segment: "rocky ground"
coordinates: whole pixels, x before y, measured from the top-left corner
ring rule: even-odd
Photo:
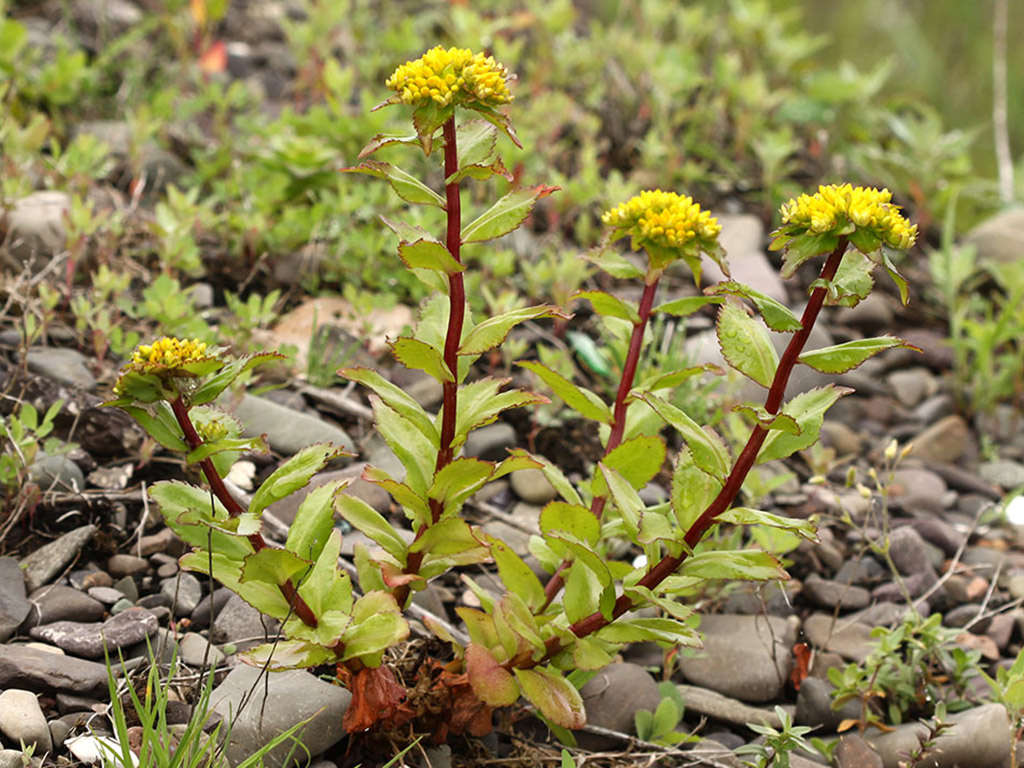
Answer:
[[[1011,663],[1024,639],[1024,547],[998,507],[1010,491],[1024,484],[1024,433],[1010,408],[969,421],[957,412],[949,386],[950,353],[934,326],[906,327],[915,317],[883,292],[854,309],[832,310],[815,346],[892,329],[924,350],[888,352],[839,379],[858,390],[830,410],[820,449],[790,462],[791,475],[761,505],[795,516],[821,516],[821,541],[793,551],[790,582],[753,589],[739,584],[701,603],[705,651],[678,659],[672,674],[686,704],[684,727],[704,736],[697,750],[663,754],[657,764],[688,764],[702,753],[711,765],[737,765],[727,751],[754,738],[746,723],[778,724],[777,703],[825,737],[859,709],[831,710],[827,669],[865,658],[872,646],[871,629],[896,624],[907,611],[942,612],[944,626],[960,629],[958,644],[979,651],[986,670]],[[176,643],[184,670],[216,669],[212,711],[233,716],[258,671],[236,663],[236,652],[272,635],[275,629],[242,600],[177,568],[182,545],[144,501],[144,484],[183,473],[180,463],[159,454],[140,463],[141,433],[119,413],[99,408],[116,370],[60,343],[60,333],[27,352],[27,371],[19,367],[16,330],[1,333],[3,382],[8,401],[29,401],[42,411],[59,398],[67,400],[57,430],[81,447],[70,454],[37,458],[30,476],[44,491],[37,505],[3,520],[4,557],[0,559],[0,737],[0,766],[20,764],[19,742],[30,746],[51,765],[87,756],[89,734],[108,733],[106,647],[138,665],[149,643],[165,661]],[[250,472],[260,477],[311,440],[330,440],[352,448],[359,454],[316,480],[358,476],[366,462],[394,468],[396,459],[371,431],[362,394],[340,387],[321,389],[295,384],[263,396],[245,395],[234,406],[248,433],[266,434],[274,456],[250,456]],[[312,715],[304,740],[320,767],[351,764],[352,755],[340,723],[350,694],[304,671],[273,675],[256,687],[261,693],[236,722],[228,757],[237,758],[270,734]],[[591,725],[628,735],[637,709],[655,709],[660,698],[655,680],[665,674],[662,648],[636,647],[584,688]],[[977,677],[964,696],[975,705],[950,717],[953,727],[940,737],[934,765],[983,768],[1010,763],[1007,713]],[[470,506],[478,521],[522,552],[553,489],[537,472],[521,472],[485,488]],[[782,298],[797,298],[771,277],[759,221],[751,216],[723,217],[735,276]],[[888,731],[847,732],[835,755],[839,766],[895,765],[914,744],[921,725],[905,724]],[[432,748],[409,764],[507,764],[537,732],[514,738],[511,724],[480,744]],[[512,447],[531,447],[523,415],[474,432],[467,453],[493,459]],[[452,578],[417,596],[419,608],[456,623],[453,606],[476,599]],[[613,753],[621,764],[648,764],[651,746],[594,730],[581,743]],[[437,407],[439,392],[428,382],[396,369],[391,374],[428,407]],[[401,526],[388,495],[358,479],[351,489]],[[169,715],[178,723],[188,720],[191,699],[187,687]],[[688,338],[694,355],[715,356],[699,327]],[[550,442],[550,458],[579,464],[567,443]],[[269,510],[285,526],[294,514],[296,503],[285,500]],[[889,462],[883,450],[894,439],[911,448],[904,458]],[[813,650],[808,667],[794,674],[798,641]],[[863,493],[845,483],[850,466],[873,492]],[[812,387],[818,374],[804,373],[793,387]],[[887,546],[891,564],[870,549],[871,544]],[[981,430],[987,430],[990,456],[980,454]],[[667,489],[653,483],[644,493],[664,497]],[[871,467],[877,469],[881,490],[868,480]],[[538,746],[526,759],[543,760],[544,746]],[[1024,239],[1024,229],[1009,227],[1006,235]],[[348,554],[359,535],[345,538]]]

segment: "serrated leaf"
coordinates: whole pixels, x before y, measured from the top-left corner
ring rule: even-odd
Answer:
[[[487,648],[493,651],[503,651],[491,616],[481,611],[464,606],[456,606],[455,613],[462,619],[472,643]],[[506,660],[509,656],[503,656],[498,662]]]
[[[260,436],[249,438],[223,438],[209,442],[205,442],[197,448],[187,453],[186,458],[186,463],[191,465],[224,452],[240,453],[245,452],[266,452],[268,448],[265,440]]]
[[[541,395],[516,389],[499,392],[500,388],[509,380],[503,379],[483,378],[461,386],[458,391],[458,410],[456,416],[456,426],[452,444],[455,449],[462,445],[469,432],[476,428],[494,422],[499,414],[508,409],[549,402],[547,398]]]
[[[335,505],[339,513],[354,527],[359,530],[389,553],[401,565],[405,565],[407,548],[404,541],[385,518],[364,501],[346,494],[341,494],[336,497]]]
[[[436,473],[427,496],[441,503],[446,513],[481,487],[494,474],[494,463],[473,458],[463,457],[451,462]]]
[[[742,550],[738,551],[720,550],[711,550],[693,554],[682,564],[681,573],[686,576],[708,579],[733,579],[763,581],[770,580],[785,580],[789,578],[779,561],[769,553],[759,550]]]
[[[502,581],[506,588],[522,599],[531,610],[537,610],[545,603],[545,596],[543,587],[537,577],[525,562],[503,542],[489,536],[491,553],[499,572]]]
[[[433,239],[425,239],[421,238],[411,242],[401,240],[398,250],[398,254],[407,267],[412,268],[435,270],[450,275],[465,271],[465,266],[454,259],[452,255],[444,245]]]
[[[372,615],[357,623],[353,623],[342,638],[344,652],[338,661],[342,662],[355,658],[362,658],[368,666],[379,666],[380,662],[377,655],[406,639],[409,634],[409,625],[399,613],[384,612]]]
[[[463,229],[462,242],[467,243],[486,241],[500,237],[516,229],[530,213],[536,201],[557,191],[558,187],[540,185],[535,187],[516,190],[507,193],[476,219]]]
[[[416,108],[413,114],[413,123],[418,135],[425,154],[429,155],[432,149],[434,134],[454,113],[454,104],[440,105],[430,99],[424,104]]]
[[[642,435],[624,441],[606,455],[601,461],[607,466],[616,470],[636,489],[640,489],[656,476],[665,460],[666,448],[664,441],[658,436]],[[608,491],[601,475],[595,475],[592,487],[594,496],[604,496]]]
[[[219,551],[206,552],[200,551],[193,551],[187,553],[178,560],[182,569],[213,576],[224,586],[235,593],[260,612],[283,621],[291,612],[291,607],[276,584],[260,581],[241,582],[242,561],[233,559],[224,555]]]
[[[732,507],[725,511],[716,518],[718,521],[738,525],[762,525],[791,532],[809,541],[813,542],[818,540],[816,527],[809,520],[778,515],[761,510],[743,507]]]
[[[725,300],[720,296],[691,296],[665,302],[653,309],[651,313],[661,313],[668,314],[679,317],[685,317],[694,313],[703,307],[712,304],[723,304]]]
[[[149,496],[159,507],[168,526],[189,545],[205,550],[212,547],[213,552],[220,553],[227,559],[237,561],[239,569],[243,558],[253,552],[253,547],[246,538],[233,535],[217,530],[215,526],[230,520],[230,516],[221,502],[208,490],[175,481],[160,481],[149,487]]]
[[[372,369],[354,367],[339,369],[338,374],[348,379],[363,384],[377,394],[383,402],[407,419],[435,446],[439,444],[439,433],[433,421],[420,404],[403,390]],[[460,410],[465,405],[460,402]]]
[[[535,306],[517,309],[491,317],[475,325],[464,337],[458,351],[459,355],[474,355],[481,354],[501,344],[514,326],[522,322],[542,317],[549,317],[560,314],[555,306],[548,305]]]
[[[715,433],[705,430],[683,411],[665,400],[650,393],[641,393],[640,397],[669,424],[678,431],[685,441],[697,467],[716,478],[723,479],[729,472],[731,461],[724,443]]]
[[[539,527],[542,533],[546,534],[555,532],[568,533],[591,546],[595,546],[600,537],[601,523],[589,509],[578,504],[574,504],[558,501],[551,501],[541,511],[539,518]]]
[[[255,581],[283,585],[309,570],[313,564],[310,560],[300,557],[293,552],[283,549],[276,549],[268,547],[255,552],[246,557],[241,573],[240,582]]]
[[[688,647],[701,647],[701,640],[697,630],[685,623],[669,618],[635,618],[631,619],[621,619],[600,629],[596,634],[599,639],[617,643],[629,643],[649,641],[672,645],[682,645]]]
[[[486,704],[493,707],[510,706],[518,700],[520,695],[519,687],[514,676],[509,671],[502,667],[487,648],[471,642],[467,647],[465,657],[466,670],[470,684],[477,697]]]
[[[410,145],[419,143],[419,137],[415,134],[403,134],[381,133],[373,137],[363,148],[356,158],[361,160],[385,146],[396,144]]]
[[[348,616],[351,612],[353,597],[351,580],[347,573],[339,571],[337,562],[341,547],[341,532],[336,528],[332,528],[310,572],[297,587],[299,593],[320,621],[328,612],[336,612]]]
[[[531,645],[534,650],[534,657],[538,659],[545,649],[536,618],[524,600],[515,591],[505,593],[495,606],[494,611],[495,628],[510,653],[524,651]]]
[[[433,346],[416,338],[406,337],[400,337],[391,343],[394,355],[406,367],[423,371],[440,382],[454,382],[455,378],[443,359],[442,352]]]
[[[799,435],[801,430],[799,426],[793,417],[785,413],[773,414],[763,407],[744,403],[734,406],[732,410],[736,412],[745,413],[766,430],[780,430],[793,435]]]
[[[165,402],[159,401],[150,406],[155,410],[153,416],[148,410],[126,403],[117,405],[132,417],[144,431],[156,440],[163,447],[173,452],[179,453],[187,451],[188,447],[183,438],[181,430],[169,408]]]
[[[576,560],[570,566],[565,576],[565,583],[562,601],[563,609],[568,620],[572,623],[579,621],[599,610],[600,606],[600,599],[605,589],[601,585],[598,575],[590,569],[584,560]]]
[[[780,271],[781,276],[786,279],[792,276],[800,265],[809,259],[821,254],[832,252],[838,246],[838,236],[826,233],[817,235],[807,234],[798,235],[789,240],[785,245],[783,264]],[[772,247],[776,245],[777,240],[772,242]]]
[[[521,361],[516,364],[533,372],[559,397],[572,409],[585,418],[610,424],[612,420],[612,412],[606,403],[595,393],[587,389],[577,386],[555,371],[539,363],[531,361]]]
[[[276,671],[296,669],[305,669],[318,666],[337,660],[334,652],[329,648],[302,640],[278,640],[272,643],[264,643],[239,654],[248,664]]]
[[[249,513],[258,514],[271,504],[287,496],[308,484],[313,475],[323,469],[330,460],[342,454],[339,448],[329,444],[317,443],[304,448],[285,462],[264,481],[254,494],[249,505]]]
[[[677,370],[665,372],[656,371],[638,382],[629,395],[633,398],[638,398],[640,393],[645,391],[656,392],[663,389],[674,389],[684,382],[703,373],[711,373],[717,375],[724,375],[724,369],[717,365],[710,363],[706,363]]]
[[[812,282],[811,288],[823,287],[827,288],[826,304],[853,307],[869,295],[874,285],[872,274],[875,264],[873,260],[854,248],[845,253],[835,276],[830,282],[819,278]]]
[[[575,488],[559,467],[544,457],[527,454],[521,449],[510,449],[510,456],[528,456],[539,464],[539,468],[561,497],[570,503],[582,506],[582,500]]]
[[[645,506],[636,491],[620,473],[600,462],[598,466],[607,486],[609,496],[615,505],[631,538],[635,539],[638,533],[641,513]]]
[[[843,373],[857,367],[870,357],[886,349],[904,347],[917,348],[896,337],[885,336],[857,340],[804,352],[798,358],[800,362],[821,372],[834,374]]]
[[[654,507],[648,507],[641,511],[637,537],[637,542],[642,545],[650,544],[657,541],[663,541],[674,542],[682,539],[685,532],[679,529],[670,519],[668,515],[670,508],[668,504],[661,504]]]
[[[624,256],[610,248],[606,246],[599,252],[585,253],[581,255],[583,259],[590,262],[617,279],[630,280],[643,278],[646,274],[645,270],[628,260]]]
[[[367,160],[357,166],[339,169],[343,172],[362,173],[387,180],[398,195],[407,202],[415,204],[426,204],[445,209],[445,199],[409,173],[398,167],[385,162],[373,160]]]
[[[401,483],[393,479],[387,472],[376,467],[368,466],[363,470],[363,478],[379,486],[386,491],[402,506],[406,509],[407,515],[414,521],[414,528],[424,524],[430,515],[428,503],[425,497],[417,493],[405,483]]]
[[[770,329],[780,332],[790,332],[802,330],[802,323],[790,309],[775,299],[749,286],[731,280],[722,282],[708,288],[707,292],[715,295],[728,294],[745,297],[753,303]]]
[[[421,552],[439,555],[455,554],[482,546],[482,539],[478,539],[467,522],[457,517],[449,517],[430,526],[409,547],[409,552]]]
[[[657,594],[645,587],[637,585],[624,588],[624,593],[633,599],[637,604],[641,604],[645,601],[654,605],[676,620],[684,622],[693,622],[696,613],[692,608],[677,601]]]
[[[590,302],[595,312],[601,315],[619,318],[635,324],[641,322],[637,309],[618,298],[604,291],[580,291],[571,296],[572,300],[586,300]]]
[[[677,523],[683,531],[688,531],[698,518],[716,498],[723,486],[722,482],[696,466],[690,453],[683,451],[678,454],[672,478],[671,503],[676,516]]]
[[[480,103],[467,104],[467,107],[481,114],[485,119],[507,135],[508,137],[517,147],[522,148],[521,144],[509,117],[504,113]]]
[[[801,431],[800,435],[792,435],[773,430],[769,432],[758,455],[757,462],[762,463],[775,459],[788,457],[796,451],[809,447],[817,440],[825,412],[841,397],[854,390],[843,387],[836,387],[830,384],[825,387],[813,389],[797,396],[784,405],[781,411],[795,419]]]
[[[572,648],[573,667],[580,670],[598,670],[603,668],[613,661],[613,656],[605,649],[604,644],[589,636],[574,641]]]
[[[770,387],[778,364],[778,356],[763,322],[749,316],[741,307],[731,304],[725,304],[720,310],[716,329],[720,347],[724,358],[731,366],[752,380],[766,388]]]
[[[576,688],[555,671],[542,667],[538,667],[530,670],[514,670],[524,697],[539,710],[542,715],[556,725],[569,729],[577,729],[586,725],[586,713],[581,697]]]
[[[883,248],[882,253],[882,257],[883,265],[892,280],[897,287],[900,297],[901,302],[904,306],[908,303],[909,299],[908,285],[906,279],[901,275],[892,261],[887,249]]]
[[[333,498],[339,489],[347,485],[347,481],[332,481],[313,489],[300,504],[289,530],[285,546],[289,550],[311,561],[316,561],[324,547],[333,529],[333,517],[334,513]]]

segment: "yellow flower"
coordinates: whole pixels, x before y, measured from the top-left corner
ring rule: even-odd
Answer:
[[[130,367],[145,368],[156,366],[170,368],[180,367],[188,363],[197,362],[207,359],[207,344],[196,339],[188,340],[183,340],[171,337],[163,337],[148,345],[140,345],[135,351],[130,362]]]
[[[694,242],[714,241],[722,229],[717,221],[689,197],[659,190],[645,191],[605,213],[601,218],[604,223],[620,231],[620,236],[627,233],[640,243],[646,242],[663,248],[676,249],[683,248]]]
[[[493,107],[510,102],[512,98],[507,85],[509,72],[491,57],[464,49],[435,46],[418,59],[399,66],[385,84],[397,93],[404,104],[422,106],[432,102],[443,107],[453,103],[467,105],[475,104]]]
[[[809,233],[819,234],[851,235],[851,239],[861,248],[855,230],[861,230],[893,248],[908,249],[915,243],[917,232],[917,225],[912,225],[899,213],[899,207],[891,203],[891,194],[889,190],[845,185],[820,185],[818,192],[812,195],[804,194],[783,204],[780,210],[782,218],[781,233],[791,236]],[[871,243],[872,239],[866,239],[862,243]]]

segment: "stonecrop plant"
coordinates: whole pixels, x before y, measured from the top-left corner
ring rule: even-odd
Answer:
[[[716,579],[787,579],[778,558],[764,549],[708,545],[707,534],[715,526],[768,526],[813,539],[814,524],[732,504],[753,465],[786,457],[815,443],[826,410],[849,390],[829,385],[784,400],[785,386],[797,363],[828,373],[842,372],[903,341],[888,335],[805,352],[805,344],[824,303],[854,305],[870,293],[874,266],[882,264],[907,292],[886,251],[911,246],[916,233],[883,190],[831,185],[787,203],[773,246],[784,250],[784,274],[818,255],[826,256],[801,318],[755,288],[727,279],[696,296],[656,303],[658,286],[668,265],[685,262],[699,288],[702,254],[729,273],[716,220],[693,199],[670,191],[646,191],[604,213],[608,234],[601,253],[589,257],[613,278],[643,282],[638,304],[595,289],[575,294],[630,338],[613,403],[535,361],[519,362],[579,417],[598,423],[605,453],[587,480],[575,485],[552,461],[517,448],[497,462],[461,455],[471,430],[495,421],[504,410],[547,402],[543,395],[509,387],[509,380],[475,375],[473,361],[498,346],[521,321],[567,316],[555,305],[528,306],[486,318],[473,318],[465,300],[463,249],[502,237],[521,225],[539,199],[557,190],[547,186],[515,186],[464,224],[461,188],[497,176],[513,182],[496,150],[501,134],[519,145],[511,121],[498,108],[512,101],[507,70],[492,59],[463,49],[437,47],[398,68],[386,84],[395,94],[382,104],[412,108],[413,133],[375,136],[361,153],[363,159],[390,145],[416,145],[429,158],[440,149],[445,185],[440,193],[392,163],[371,159],[343,170],[383,178],[405,202],[439,208],[446,222],[443,240],[417,225],[386,221],[398,237],[398,257],[432,289],[410,334],[391,341],[396,360],[439,380],[444,394],[439,412],[433,414],[375,370],[344,367],[339,374],[367,388],[377,430],[403,464],[404,477],[371,466],[363,477],[390,493],[414,533],[407,541],[386,518],[335,482],[317,487],[302,502],[283,548],[263,539],[261,513],[272,503],[301,489],[342,450],[334,445],[313,445],[285,461],[242,505],[221,478],[241,452],[265,449],[261,438],[242,438],[239,424],[215,403],[236,378],[275,354],[236,358],[196,342],[166,339],[139,348],[119,379],[112,404],[127,410],[166,449],[183,452],[202,473],[210,490],[179,481],[159,483],[149,491],[172,528],[192,547],[181,566],[211,575],[282,625],[283,640],[248,651],[247,660],[279,668],[335,665],[355,696],[345,718],[349,731],[407,723],[415,714],[384,655],[410,634],[404,614],[414,593],[453,568],[492,563],[506,591],[495,596],[464,575],[482,606],[456,608],[470,641],[464,647],[439,622],[425,622],[455,653],[433,683],[446,689],[448,708],[435,733],[489,731],[492,709],[527,699],[560,736],[586,723],[578,686],[631,642],[699,647],[698,619],[686,601]],[[746,444],[735,457],[721,437],[670,402],[674,387],[709,370],[704,366],[650,374],[638,369],[652,315],[685,316],[717,304],[717,334],[726,363],[767,390],[764,401],[736,406],[752,427]],[[541,469],[560,496],[542,509],[529,550],[549,574],[544,582],[511,546],[468,522],[462,508],[483,485],[520,469]],[[353,553],[358,585],[339,564],[341,534],[332,522],[337,513],[376,544]],[[670,500],[648,506],[638,493],[670,461],[673,469]],[[770,340],[769,330],[791,335],[781,358]],[[623,539],[644,557],[615,560]],[[677,432],[682,449],[670,458],[666,430]],[[611,243],[628,236],[631,255],[620,253]]]

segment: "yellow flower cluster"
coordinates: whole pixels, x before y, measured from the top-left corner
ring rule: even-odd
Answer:
[[[496,106],[510,102],[512,98],[507,85],[509,75],[506,68],[498,63],[491,57],[465,49],[436,46],[425,53],[418,59],[399,66],[385,84],[398,93],[402,102],[409,105],[422,106],[432,101],[441,106],[446,106],[453,102],[464,104],[475,102],[488,106]]]
[[[163,337],[148,345],[141,345],[136,349],[130,362],[131,366],[140,367],[155,365],[167,367],[177,367],[188,363],[202,360],[207,357],[207,344],[196,339],[190,340],[183,340],[171,337]]]
[[[908,249],[914,244],[917,233],[917,225],[912,225],[899,213],[899,207],[891,203],[891,193],[886,189],[855,187],[847,183],[843,185],[822,185],[815,195],[804,194],[783,204],[781,210],[783,228],[796,227],[818,234],[846,229],[851,224],[858,228],[866,229],[893,248]]]
[[[721,229],[718,221],[689,197],[659,190],[648,190],[604,213],[602,222],[628,234],[640,242],[646,241],[656,246],[676,249],[685,247],[696,239],[706,242],[716,239]]]

